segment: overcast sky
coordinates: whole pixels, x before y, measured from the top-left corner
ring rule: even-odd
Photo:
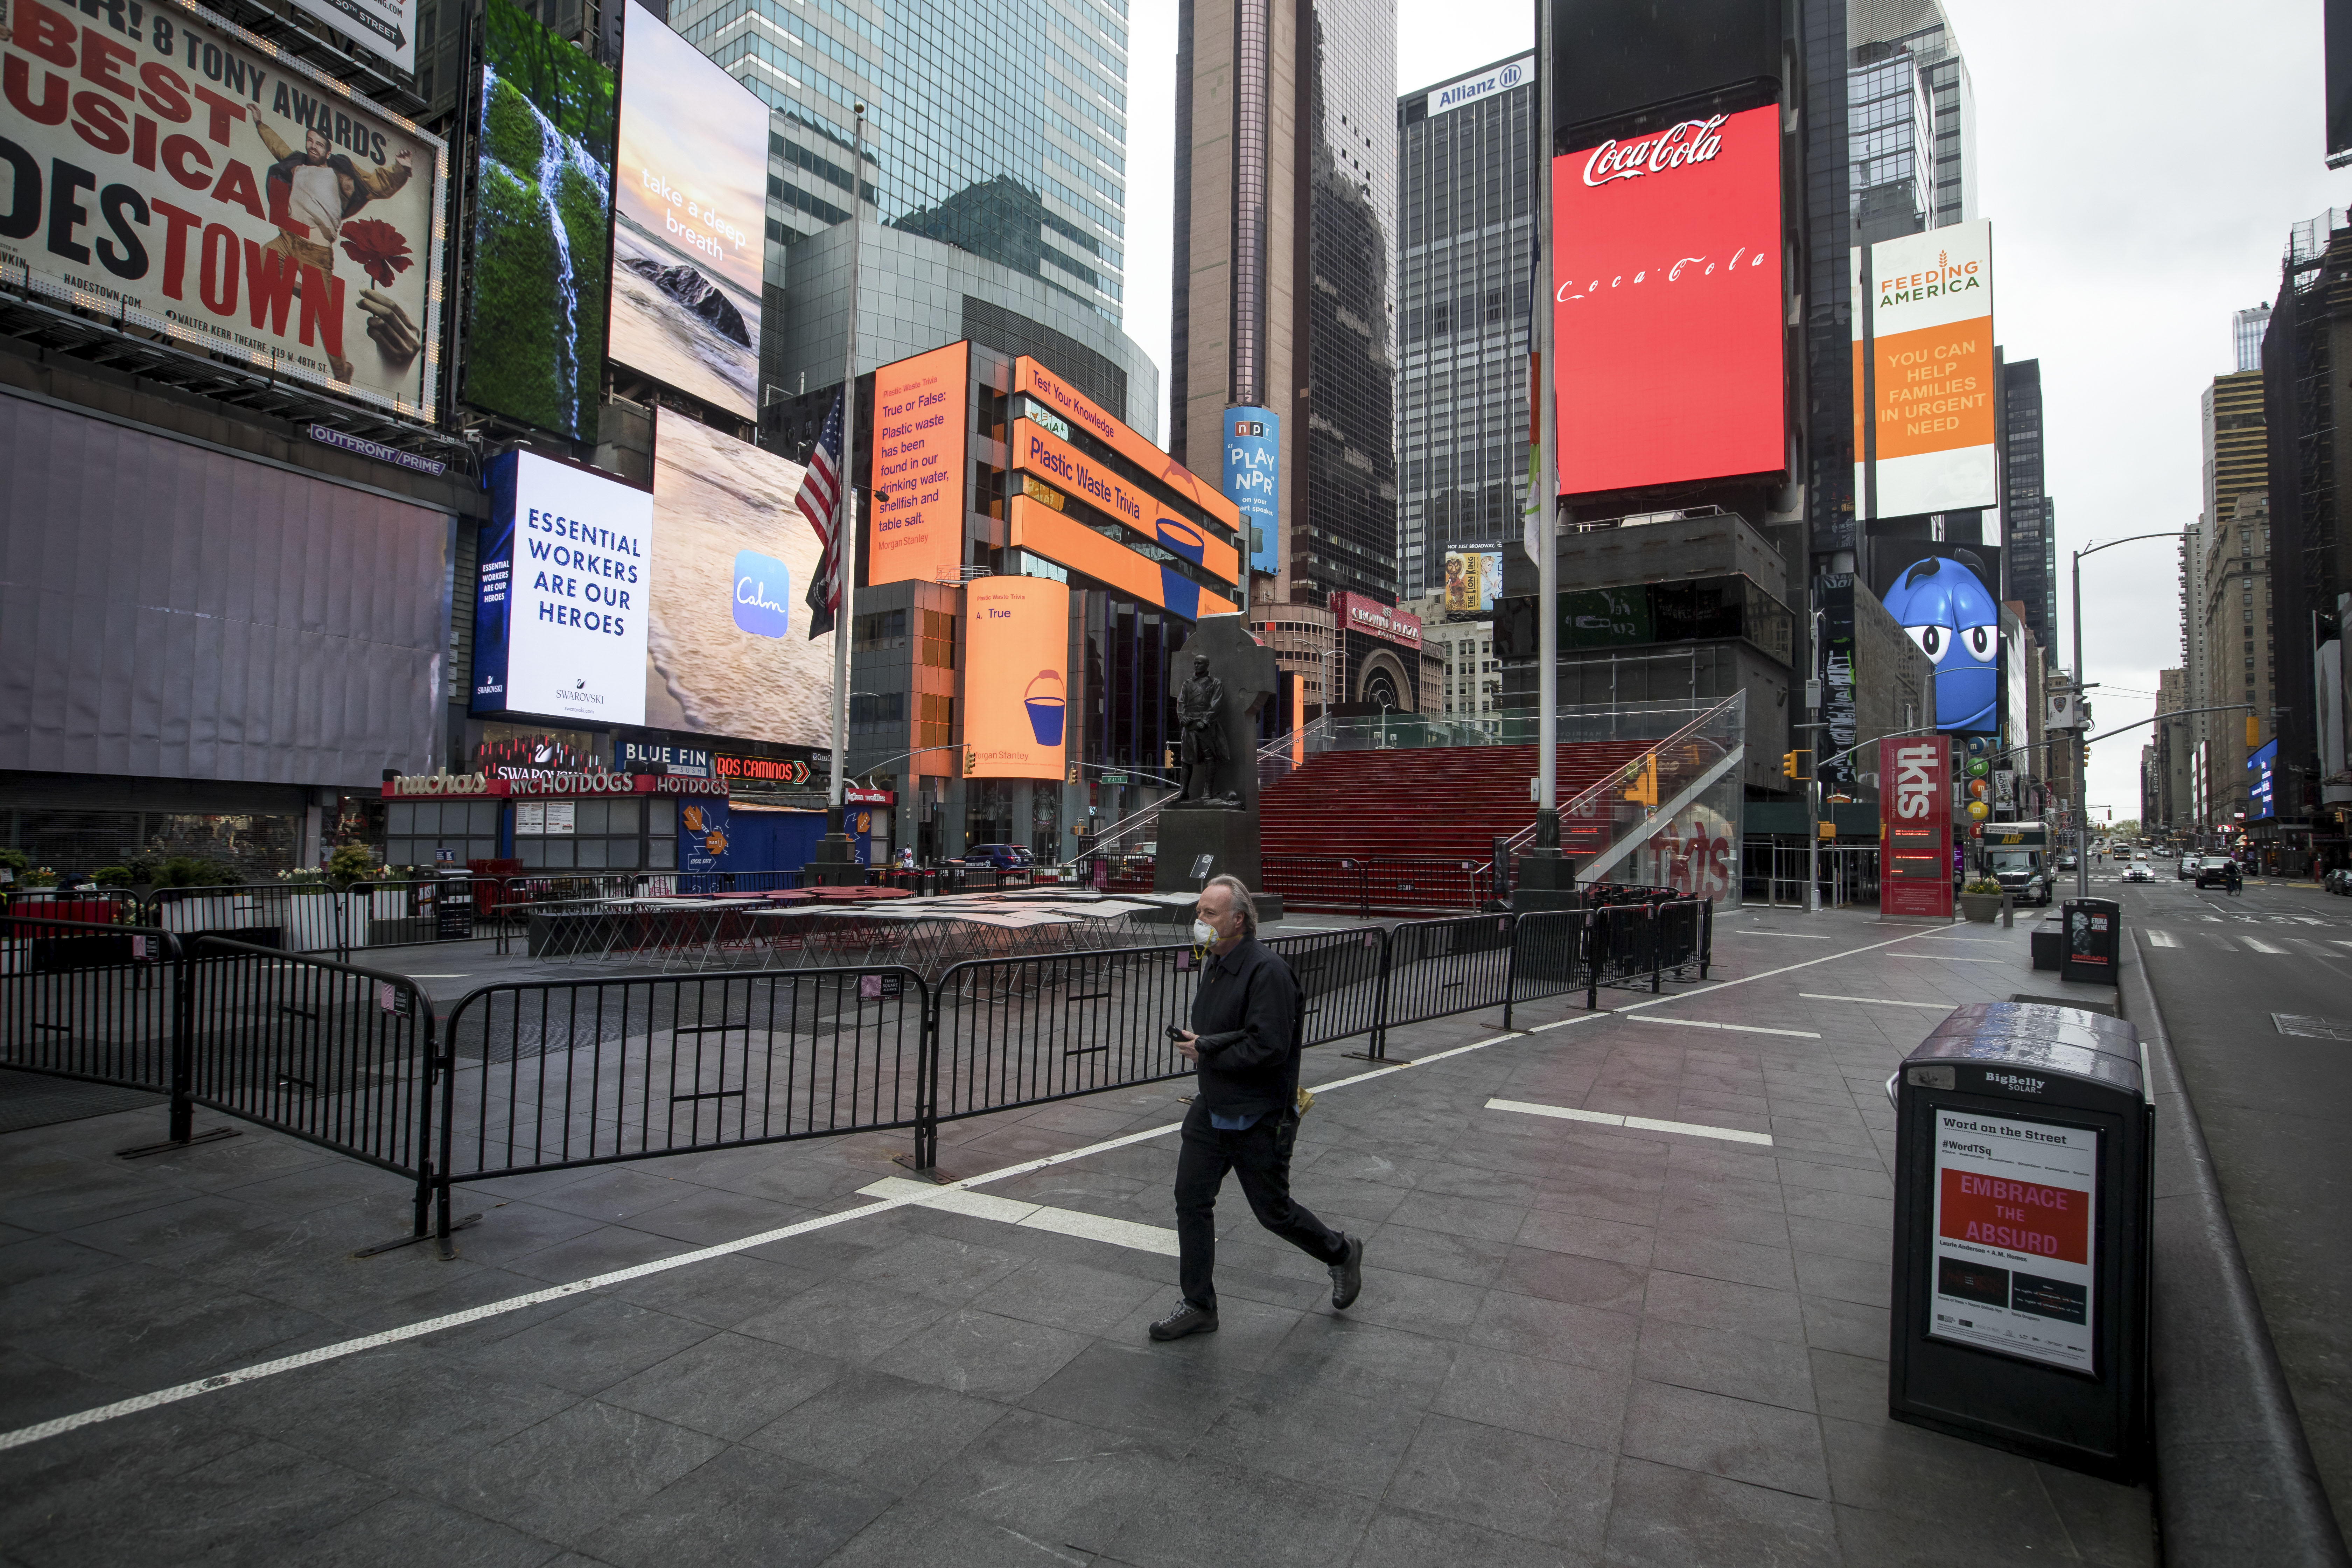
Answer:
[[[2213,375],[2231,370],[2231,312],[2275,297],[2287,228],[2331,205],[2352,205],[2352,173],[2324,168],[2320,11],[2315,0],[2245,0],[2224,9],[2168,0],[2117,7],[2032,0],[1944,0],[1971,75],[1978,114],[1978,214],[1994,221],[1997,332],[2010,359],[2039,358],[2046,403],[2047,486],[2057,505],[2063,662],[2072,660],[2067,552],[2093,542],[2185,526],[2201,505],[2200,394]],[[2176,555],[2163,540],[2102,552],[2084,564],[2084,654],[2100,726],[2121,726],[2151,713],[2158,670],[2180,663]],[[1172,169],[1173,5],[1132,7],[1128,330],[1161,364],[1164,437]],[[1435,83],[1532,44],[1529,0],[1399,0],[1401,92]],[[2142,729],[2095,748],[2089,801],[2136,817]],[[2302,657],[2302,642],[2281,627],[2280,657]]]

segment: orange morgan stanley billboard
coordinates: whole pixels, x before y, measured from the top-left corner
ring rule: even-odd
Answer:
[[[963,563],[970,344],[961,342],[881,367],[877,371],[866,564],[868,585],[902,581],[955,581]]]
[[[966,589],[965,777],[1060,779],[1065,768],[1068,689],[1066,664],[1069,647],[1067,584],[1039,578],[1003,576],[976,580]]]

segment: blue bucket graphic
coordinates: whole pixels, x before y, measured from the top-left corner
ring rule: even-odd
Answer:
[[[1046,668],[1034,678],[1024,691],[1024,700],[1034,739],[1041,747],[1059,747],[1063,742],[1066,715],[1066,700],[1063,679],[1057,671]]]
[[[1156,538],[1161,545],[1194,564],[1203,564],[1206,541],[1198,530],[1181,521],[1162,517],[1155,521]]]

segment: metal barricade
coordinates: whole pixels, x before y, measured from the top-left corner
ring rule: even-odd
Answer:
[[[59,1077],[123,1085],[171,1095],[184,1074],[187,1035],[178,938],[157,928],[52,920],[12,913],[0,914],[0,1066]],[[184,1101],[175,1107],[174,1124],[185,1122]]]
[[[147,905],[148,923],[178,935],[186,948],[203,936],[216,936],[293,953],[346,955],[350,947],[345,900],[326,883],[279,882],[260,884],[155,889]]]
[[[1583,910],[1530,911],[1515,916],[1509,994],[1507,1003],[1505,1027],[1514,1026],[1510,1009],[1520,1003],[1587,990],[1594,911]]]
[[[478,988],[456,1004],[445,1029],[450,1069],[444,1082],[440,1123],[445,1216],[448,1184],[521,1173],[915,1125],[919,1102],[929,992],[914,971],[896,966],[505,984]]]
[[[430,998],[408,977],[215,936],[201,936],[188,945],[189,1100],[416,1179],[416,1235],[424,1235],[427,1198],[433,1184],[431,1129],[436,1031]]]
[[[1349,913],[1362,919],[1370,918],[1367,862],[1357,858],[1276,853],[1262,856],[1261,890],[1281,896],[1287,909]]]
[[[1461,1013],[1504,1007],[1509,1001],[1513,918],[1507,913],[1398,922],[1389,932],[1387,970],[1381,1016],[1366,1054],[1370,1059],[1386,1060],[1386,1036],[1389,1028]]]
[[[918,1130],[917,1164],[927,1169],[936,1158],[937,1122],[1176,1077],[1192,1070],[1164,1031],[1188,1019],[1198,973],[1190,946],[1162,946],[1036,958],[967,961],[945,970],[933,994],[932,1048],[928,1084],[929,1126]]]
[[[1374,1032],[1379,1023],[1382,982],[1388,964],[1388,932],[1378,928],[1273,938],[1265,944],[1287,961],[1303,994],[1305,1013],[1301,1047],[1313,1047]]]
[[[413,945],[472,939],[489,933],[507,895],[507,879],[471,875],[353,884],[347,891],[346,937],[349,950]]]

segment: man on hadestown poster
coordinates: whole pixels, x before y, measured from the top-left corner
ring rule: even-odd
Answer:
[[[351,221],[372,201],[391,196],[406,185],[414,174],[412,153],[403,149],[390,166],[364,169],[339,152],[318,129],[306,128],[299,153],[257,116],[254,127],[275,160],[264,176],[268,219],[279,233],[264,247],[299,267],[315,267],[323,277],[334,274],[334,241],[344,238],[344,249],[381,285],[389,286],[396,273],[411,264],[408,245],[395,228],[375,220]],[[369,317],[368,332],[396,367],[414,359],[422,344],[415,322],[390,298],[363,288],[358,303]],[[337,381],[351,382],[353,367],[350,359],[330,353],[330,363]]]

